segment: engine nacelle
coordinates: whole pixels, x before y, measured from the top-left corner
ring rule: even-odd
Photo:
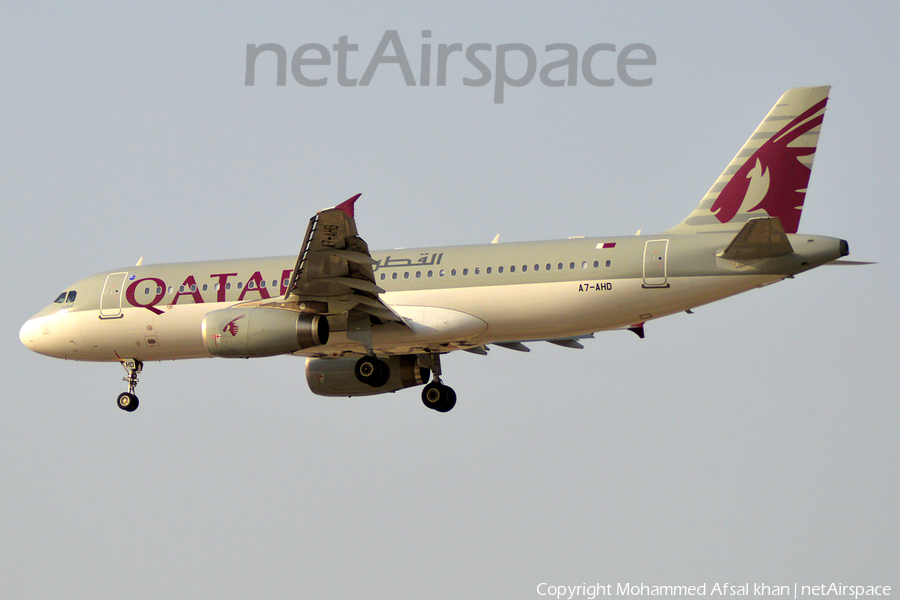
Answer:
[[[207,314],[202,321],[202,334],[205,345],[210,354],[217,357],[242,358],[271,356],[290,353],[312,347],[326,344],[329,337],[329,325],[326,317],[282,309],[262,307],[232,308],[213,311]]]
[[[380,358],[390,370],[390,376],[384,385],[376,387],[360,382],[355,375],[354,369],[359,357],[330,358],[308,358],[306,364],[306,375],[308,386],[313,393],[323,396],[359,396],[386,393],[426,383],[429,375],[429,370],[420,366],[416,355],[401,355]]]

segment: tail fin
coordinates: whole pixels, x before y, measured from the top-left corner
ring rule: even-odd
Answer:
[[[830,86],[792,88],[781,97],[703,198],[698,207],[683,221],[669,232],[686,233],[740,230],[744,223],[755,217],[778,217],[787,233],[797,233]]]

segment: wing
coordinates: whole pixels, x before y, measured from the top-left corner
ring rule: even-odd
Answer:
[[[385,291],[375,284],[373,265],[377,264],[370,254],[366,242],[359,237],[354,217],[354,204],[361,194],[357,194],[336,207],[320,211],[310,219],[306,234],[285,294],[285,301],[306,304],[317,312],[331,315],[346,314],[358,321],[359,312],[385,320],[403,322],[401,318],[379,298]]]

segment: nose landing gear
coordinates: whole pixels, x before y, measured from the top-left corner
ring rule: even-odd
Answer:
[[[133,412],[139,407],[139,401],[134,391],[138,382],[138,376],[142,370],[143,365],[141,361],[134,359],[124,359],[120,362],[128,375],[123,379],[128,385],[128,391],[120,394],[117,398],[117,404],[119,408],[128,412]]]

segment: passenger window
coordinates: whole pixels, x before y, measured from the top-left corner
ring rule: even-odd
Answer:
[[[587,268],[587,261],[583,261],[581,265],[582,270]]]
[[[609,260],[607,260],[605,264],[606,267],[610,267],[611,265],[611,261]]]
[[[397,279],[398,275],[396,271],[392,273],[392,279],[395,280]]]
[[[404,279],[408,279],[409,277],[409,272],[404,272]]]
[[[550,271],[552,268],[552,266],[549,262],[545,267],[547,271]]]
[[[156,291],[156,295],[159,295],[163,293],[163,290],[161,286],[157,286]]]
[[[260,288],[266,288],[267,283],[266,280],[261,280],[260,283]]]
[[[232,285],[230,282],[226,282],[225,288],[226,290],[230,290]]]
[[[558,270],[563,270],[563,263],[559,262],[561,263],[558,263]]]
[[[252,281],[248,282],[248,289],[255,289],[255,281],[250,280]]]
[[[491,274],[492,270],[492,267],[487,267],[486,270],[486,274]]]
[[[386,276],[385,272],[380,274],[380,279],[383,280],[385,280]]]
[[[208,290],[208,286],[207,284],[203,284],[202,289],[203,292],[206,292]]]
[[[594,268],[598,268],[599,266],[599,261],[594,260],[593,266]]]
[[[522,272],[527,272],[528,265],[527,267],[527,265],[523,265],[522,268]]]
[[[511,266],[510,268],[510,272],[513,273],[515,272],[516,268],[515,266]]]
[[[570,262],[569,268],[572,269],[576,268],[575,267],[575,263],[574,262]]]
[[[503,266],[499,266],[498,269],[498,273],[501,274],[504,272],[504,268]]]
[[[149,295],[150,291],[150,289],[149,287],[144,289],[144,295]]]
[[[238,282],[237,285],[237,289],[239,289],[239,290],[243,288],[243,284],[242,282]]]
[[[421,278],[421,271],[417,271],[415,277],[418,278],[416,279]]]
[[[287,287],[288,286],[290,282],[288,278],[285,278],[282,285],[285,287]]]
[[[540,267],[540,265],[536,264],[534,266],[534,270],[537,271],[539,271]]]
[[[468,269],[466,268],[464,268],[462,272],[462,276],[463,274],[464,276],[468,274]]]
[[[76,297],[77,293],[76,291],[70,291],[68,294],[66,301],[67,303],[71,303],[74,302]]]
[[[190,290],[192,293],[197,291],[197,286],[194,284],[193,283],[190,287]]]
[[[431,278],[433,275],[433,271],[429,270],[427,273],[427,277]]]
[[[173,286],[168,286],[167,293],[171,294],[173,291]]]
[[[480,267],[476,267],[474,270],[474,274],[476,275],[479,275],[480,273]]]
[[[442,268],[439,272],[439,276],[442,277],[444,277],[445,273],[445,270],[443,269]]]
[[[451,276],[456,276],[457,272],[456,269],[451,269]]]

